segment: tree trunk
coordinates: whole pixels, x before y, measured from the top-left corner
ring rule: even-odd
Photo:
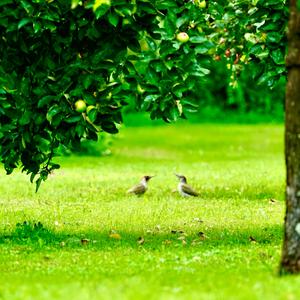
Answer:
[[[297,9],[297,0],[290,0],[290,17],[288,27],[288,54],[286,60],[286,64],[288,71],[288,77],[286,89],[285,118],[285,153],[287,177],[286,188],[286,205],[285,226],[283,250],[281,264],[281,273],[300,273],[300,13]]]

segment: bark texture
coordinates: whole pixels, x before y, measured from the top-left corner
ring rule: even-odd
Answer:
[[[283,249],[281,264],[281,273],[300,273],[300,13],[297,9],[297,0],[290,0],[290,15],[288,27],[288,54],[286,59],[286,63],[288,70],[288,77],[286,89],[285,118],[285,152],[287,177],[286,192],[286,208]]]

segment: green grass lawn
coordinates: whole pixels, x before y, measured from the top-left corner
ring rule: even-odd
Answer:
[[[284,186],[283,127],[279,125],[180,125],[138,128],[123,128],[115,139],[112,149],[113,155],[105,157],[74,157],[58,158],[63,167],[50,177],[37,194],[25,175],[17,173],[12,176],[0,175],[0,218],[1,222],[0,249],[0,299],[203,299],[300,299],[300,277],[292,276],[281,278],[277,276],[282,240],[282,227],[284,211]],[[184,173],[192,186],[200,192],[201,196],[197,198],[183,198],[173,191],[178,184],[173,172]],[[148,193],[139,198],[126,194],[126,190],[146,175],[157,175],[150,181]],[[35,222],[41,222],[43,227],[32,227]],[[110,237],[111,231],[120,234],[120,240],[116,234]],[[30,223],[22,225],[25,220]]]

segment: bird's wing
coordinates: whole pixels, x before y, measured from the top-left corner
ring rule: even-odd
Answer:
[[[183,184],[182,187],[182,191],[187,194],[193,196],[197,196],[200,194],[197,192],[192,188],[188,185],[187,184]]]
[[[127,193],[141,194],[145,192],[146,190],[145,186],[141,184],[139,184],[134,186],[126,192],[129,192]]]

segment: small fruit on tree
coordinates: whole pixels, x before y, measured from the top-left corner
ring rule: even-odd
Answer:
[[[84,112],[86,109],[86,104],[84,100],[79,100],[75,102],[75,110],[80,113]]]
[[[232,50],[228,49],[225,51],[225,55],[227,58],[231,56],[231,51]]]
[[[206,6],[206,1],[201,1],[198,5],[199,8],[205,8]]]
[[[189,39],[189,35],[185,32],[181,32],[177,34],[176,37],[177,40],[182,43],[186,43]]]
[[[241,63],[242,62],[245,62],[246,60],[246,55],[242,55],[240,58]]]
[[[219,55],[217,55],[214,57],[215,61],[220,61],[221,60],[221,56]]]

